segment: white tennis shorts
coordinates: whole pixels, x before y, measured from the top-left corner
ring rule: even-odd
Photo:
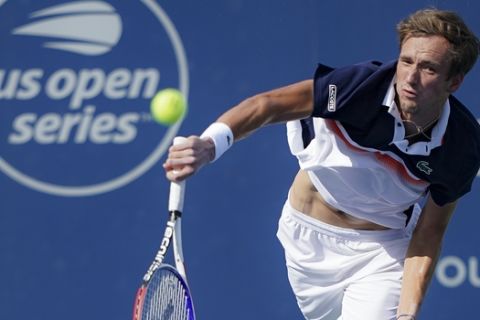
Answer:
[[[308,216],[292,208],[287,200],[281,216],[277,235],[285,250],[286,262],[290,284],[296,296],[298,304],[305,318],[311,320],[384,320],[395,319],[400,294],[404,260],[410,237],[411,222],[408,228],[400,230],[396,229],[377,231],[367,231],[342,228],[330,225]]]

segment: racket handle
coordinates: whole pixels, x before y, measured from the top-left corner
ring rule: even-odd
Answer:
[[[183,210],[184,199],[185,187],[185,180],[178,182],[171,182],[170,188],[169,199],[169,211],[175,211],[182,212]],[[178,136],[173,139],[173,145],[177,145],[187,140],[187,138]]]

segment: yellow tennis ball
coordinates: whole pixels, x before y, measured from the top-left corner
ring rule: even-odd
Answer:
[[[183,95],[179,90],[171,88],[167,88],[160,91],[154,96],[152,100],[150,105],[150,109],[153,119],[159,123],[169,126],[175,123],[181,119],[185,114],[187,110],[187,107],[185,99]]]

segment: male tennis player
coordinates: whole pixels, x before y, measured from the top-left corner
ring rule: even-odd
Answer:
[[[314,78],[249,98],[225,113],[199,137],[191,136],[184,145],[172,146],[164,166],[169,179],[174,181],[184,179],[221,155],[233,142],[247,136],[257,129],[268,124],[286,122],[290,149],[299,160],[300,170],[294,180],[279,223],[278,236],[285,250],[289,279],[301,310],[307,319],[380,320],[392,319],[405,320],[415,319],[425,295],[441,248],[442,238],[459,198],[469,191],[480,165],[480,126],[464,105],[452,95],[460,86],[479,55],[479,41],[456,13],[433,9],[419,10],[397,25],[400,42],[400,53],[397,61],[383,64],[373,61],[336,69],[321,65],[317,68]]]

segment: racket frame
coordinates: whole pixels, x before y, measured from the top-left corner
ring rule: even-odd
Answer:
[[[190,289],[187,280],[183,253],[181,227],[181,218],[183,209],[185,189],[185,181],[170,182],[169,205],[169,220],[167,221],[163,237],[161,243],[154,260],[149,267],[143,278],[142,283],[136,294],[134,305],[133,320],[141,320],[144,299],[148,288],[148,285],[155,272],[161,268],[165,268],[174,273],[181,282],[186,291],[187,302],[187,306],[192,312],[189,320],[195,320],[194,308]],[[175,266],[163,263],[163,261],[172,242],[173,242],[173,250]],[[182,142],[187,139],[183,137],[177,137],[173,141],[174,145]]]

